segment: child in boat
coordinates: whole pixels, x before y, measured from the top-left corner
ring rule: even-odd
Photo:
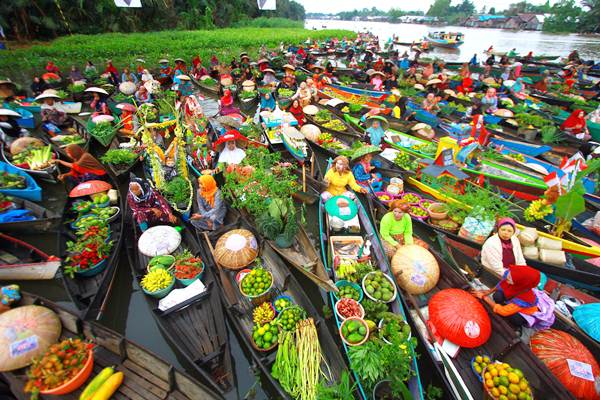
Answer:
[[[220,227],[223,223],[226,213],[226,206],[223,201],[222,194],[215,180],[212,175],[201,175],[198,179],[197,204],[199,212],[192,215],[190,219],[191,224],[199,230],[214,230]]]
[[[544,292],[537,289],[541,276],[540,272],[526,265],[510,265],[503,275],[502,279],[496,287],[486,291],[472,291],[474,296],[486,302],[496,314],[508,318],[511,323],[517,326],[524,326],[538,330],[549,329],[555,321],[554,308],[554,301]],[[489,297],[490,293],[494,295]]]
[[[492,270],[501,276],[509,266],[513,264],[522,265],[526,264],[519,240],[516,236],[516,225],[514,219],[506,217],[499,220],[497,224],[497,232],[486,240],[482,247],[481,256],[481,263],[486,267]]]

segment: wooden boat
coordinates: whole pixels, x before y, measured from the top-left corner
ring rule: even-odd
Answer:
[[[219,83],[217,82],[213,85],[209,85],[202,80],[197,80],[190,76],[190,78],[194,85],[195,85],[206,92],[207,93],[213,96],[219,96]],[[209,77],[209,79],[213,79],[211,78]]]
[[[17,197],[33,201],[42,201],[42,190],[35,180],[26,172],[16,167],[4,162],[0,162],[0,174],[7,173],[18,175],[24,178],[25,180],[26,187],[22,189],[6,188],[0,188],[0,193],[10,196]]]
[[[276,398],[281,399],[293,399],[273,376],[271,371],[275,358],[275,351],[260,351],[256,348],[252,337],[253,329],[252,311],[254,307],[250,300],[242,295],[237,287],[236,272],[223,269],[214,259],[212,255],[212,249],[219,237],[213,233],[206,233],[203,245],[206,256],[207,266],[217,272],[219,286],[221,290],[227,312],[233,327],[243,339],[242,343],[271,385],[277,393]],[[332,374],[331,380],[325,377],[325,381],[338,382],[343,371],[347,369],[345,362],[328,328],[304,290],[271,246],[259,245],[260,257],[263,266],[273,274],[273,296],[284,295],[289,296],[295,305],[302,307],[306,312],[308,317],[312,318],[317,329],[319,341],[324,358]],[[235,229],[239,228],[250,229],[245,223],[230,225],[228,229]],[[253,232],[257,239],[260,237]]]
[[[331,122],[335,121],[340,128],[339,130],[333,129],[324,125],[327,123],[320,122],[317,120],[316,115],[312,115],[304,114],[307,122],[316,126],[323,132],[327,132],[333,135],[344,135],[345,137],[358,138],[363,136],[351,126],[342,118],[340,118],[337,114],[325,109],[319,107],[319,110],[324,110],[329,112],[331,117],[330,123]]]
[[[121,254],[120,248],[123,241],[124,212],[126,201],[125,197],[120,192],[118,204],[120,211],[116,218],[109,222],[110,239],[113,243],[110,253],[104,263],[104,267],[96,274],[92,276],[86,276],[93,272],[83,272],[72,278],[63,273],[62,278],[66,292],[79,311],[81,319],[99,319],[103,312],[110,294]],[[76,215],[72,210],[73,198],[68,198],[62,216],[61,227],[58,233],[59,255],[64,258],[68,257],[67,242],[76,240],[76,235],[69,225],[74,222]],[[109,175],[110,182],[115,190],[119,188],[115,178]]]
[[[12,156],[8,150],[6,150],[4,146],[0,146],[0,153],[4,162],[12,166],[29,174],[35,178],[38,178],[42,180],[48,181],[53,183],[57,181],[58,167],[55,163],[46,168],[39,170],[35,170],[27,168],[23,168],[13,164],[12,161]],[[53,151],[55,158],[59,158],[57,152],[54,150]]]
[[[0,281],[33,280],[53,279],[57,270],[61,264],[61,260],[54,256],[50,256],[37,248],[25,242],[0,232]]]
[[[214,274],[207,266],[206,257],[202,256],[205,268],[204,273],[201,279],[207,290],[164,311],[158,309],[158,299],[144,294],[148,306],[152,311],[153,317],[165,337],[177,351],[203,378],[211,389],[223,397],[236,387],[228,336],[219,293],[216,288]],[[146,273],[150,257],[144,255],[138,250],[137,243],[141,234],[137,225],[128,211],[129,220],[132,225],[131,235],[127,241],[127,252],[131,269],[135,279],[139,283]],[[185,227],[181,233],[182,239],[181,244],[177,251],[189,250],[194,256],[201,256],[201,249],[191,229]]]
[[[377,232],[373,226],[366,211],[358,199],[354,199],[358,209],[358,219],[360,227],[360,235],[352,235],[336,236],[339,238],[355,238],[361,241],[370,241],[371,245],[371,261],[375,270],[380,270],[393,280],[388,261],[382,246]],[[324,203],[320,201],[319,206],[319,224],[322,258],[325,266],[332,277],[337,280],[336,273],[333,267],[333,260],[335,256],[332,252],[335,235],[330,226],[325,212]],[[412,399],[425,399],[424,394],[419,373],[419,368],[414,353],[414,349],[411,349],[412,356],[412,369],[414,374],[407,383],[407,386],[412,395]],[[397,295],[395,299],[388,305],[392,313],[402,315],[405,320],[406,316],[405,310],[401,296]],[[370,393],[366,393],[364,388],[356,374],[354,374],[362,398],[367,399],[371,398]],[[332,309],[335,306],[336,299],[331,292],[329,296]],[[336,322],[339,328],[341,321],[335,312]],[[348,346],[343,342],[343,347],[346,353],[348,353]]]
[[[62,141],[66,135],[72,139],[78,139],[77,142],[84,151],[88,151],[91,140],[91,136],[86,126],[86,122],[80,116],[69,116],[68,120],[67,120],[71,127],[61,128],[62,133],[58,135],[51,137],[45,133],[41,135],[43,140],[48,140],[53,146],[53,147],[60,155],[68,157],[65,150],[68,145],[68,143]],[[73,135],[79,136],[77,138]]]
[[[20,209],[29,210],[30,212],[36,219],[29,221],[12,222],[0,223],[0,231],[5,232],[33,233],[46,232],[55,229],[60,220],[60,216],[52,211],[36,203],[24,199],[16,198],[10,198],[9,201],[13,203],[14,209]]]
[[[32,304],[46,307],[57,313],[62,323],[63,328],[61,338],[76,337],[91,341],[95,344],[94,353],[94,367],[93,376],[105,367],[114,366],[116,370],[124,373],[124,379],[122,384],[111,398],[120,399],[152,400],[163,399],[190,400],[202,399],[211,400],[221,400],[222,396],[183,371],[165,361],[149,350],[129,340],[124,336],[94,322],[82,321],[78,316],[50,301],[29,293],[22,292],[22,298],[19,305],[27,305]],[[28,400],[30,395],[23,392],[27,378],[26,374],[27,368],[14,371],[1,373],[4,380],[8,383],[13,394],[18,400]],[[84,384],[81,388],[63,398],[74,399],[78,398],[85,386]],[[40,399],[51,399],[57,396],[40,395]]]
[[[461,46],[464,42],[464,35],[459,32],[447,32],[442,31],[438,32],[430,32],[424,40],[425,40],[433,46],[452,49],[456,49]]]

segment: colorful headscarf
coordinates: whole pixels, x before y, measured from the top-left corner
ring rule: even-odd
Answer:
[[[200,194],[206,201],[211,207],[214,207],[215,195],[218,189],[217,184],[215,180],[212,175],[202,175],[197,179],[202,186]]]

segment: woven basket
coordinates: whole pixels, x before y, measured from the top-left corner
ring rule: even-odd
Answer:
[[[226,269],[237,270],[244,268],[253,262],[256,258],[258,254],[258,244],[256,239],[250,231],[243,229],[236,229],[228,232],[219,238],[216,244],[214,254],[216,261]]]

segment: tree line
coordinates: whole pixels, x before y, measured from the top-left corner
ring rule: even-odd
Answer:
[[[8,0],[0,2],[0,25],[8,38],[17,40],[48,39],[69,34],[92,34],[110,32],[136,32],[170,30],[176,29],[181,30],[208,29],[233,26],[237,24],[247,25],[247,20],[259,17],[277,17],[300,21],[304,20],[305,11],[302,5],[292,0],[277,0],[277,10],[271,11],[258,10],[257,0],[142,0],[142,8],[117,8],[113,0]]]

